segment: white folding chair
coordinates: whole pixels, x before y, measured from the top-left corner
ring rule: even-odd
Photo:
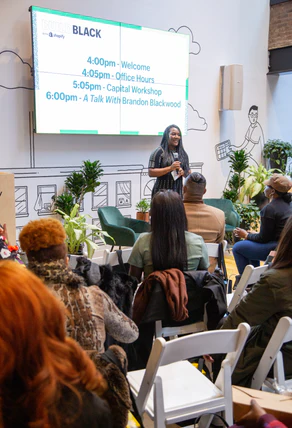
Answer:
[[[214,266],[215,269],[215,267],[212,258],[216,258],[217,260],[217,266],[223,271],[224,279],[227,285],[228,290],[229,288],[229,284],[227,271],[225,261],[224,255],[227,247],[227,241],[223,239],[222,244],[222,254],[220,259],[219,246],[221,244],[215,243],[205,243],[207,248],[209,258],[211,258],[210,261],[210,266],[212,266],[212,271]]]
[[[209,257],[213,257],[218,258],[219,252],[218,254],[219,248],[219,244],[217,243],[205,243],[208,251],[208,255]],[[227,241],[225,240],[222,241],[223,247],[223,252],[224,254],[227,247]]]
[[[235,330],[224,330],[210,331],[186,336],[166,342],[164,338],[156,338],[145,370],[128,372],[128,378],[131,389],[136,400],[137,408],[142,417],[145,411],[154,422],[154,428],[164,428],[166,425],[195,418],[203,415],[200,421],[199,427],[208,428],[213,418],[210,413],[223,412],[223,416],[230,425],[233,423],[233,413],[231,376],[249,333],[250,329],[249,324],[243,323]],[[216,381],[215,385],[195,367],[190,362],[185,360],[196,356],[218,353],[227,353]]]
[[[256,389],[260,389],[265,382],[269,387],[273,381],[266,379],[271,368],[273,365],[273,372],[278,384],[291,388],[292,384],[292,380],[285,380],[285,374],[281,349],[284,343],[292,341],[292,319],[288,317],[282,317],[279,321],[264,352],[257,368],[253,376],[252,381],[251,388]]]
[[[240,301],[244,295],[246,289],[248,285],[256,283],[260,278],[260,276],[268,269],[268,265],[259,266],[255,268],[255,267],[251,265],[247,265],[245,268],[235,291],[232,293],[227,294],[227,309],[230,314],[232,311]]]
[[[120,265],[119,264],[119,260],[116,251],[111,252],[107,249],[104,250],[103,260],[103,264],[109,264],[112,266]],[[127,263],[129,259],[130,255],[132,251],[132,246],[131,248],[127,248],[122,250],[122,257],[123,263]]]
[[[208,330],[207,327],[207,323],[205,319],[202,321],[194,323],[187,325],[178,326],[170,327],[162,327],[162,321],[160,320],[156,321],[155,324],[155,337],[167,337],[174,338],[178,336],[206,331]]]
[[[104,256],[100,256],[98,257],[93,257],[91,261],[99,265],[105,264],[103,263],[104,261]]]

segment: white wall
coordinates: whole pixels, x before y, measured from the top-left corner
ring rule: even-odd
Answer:
[[[292,96],[292,74],[288,74],[272,75],[268,76],[268,83],[267,87],[268,97],[268,120],[267,139],[282,139],[280,140],[291,142],[292,138],[291,104]]]
[[[35,0],[34,5],[166,30],[182,27],[180,31],[192,31],[193,41],[190,46],[189,113],[189,128],[193,128],[184,139],[184,145],[194,169],[201,170],[207,179],[208,187],[207,197],[220,197],[228,175],[228,159],[217,162],[215,145],[226,140],[236,146],[242,143],[249,125],[248,114],[249,107],[254,104],[259,106],[259,121],[265,134],[266,123],[267,71],[267,46],[269,11],[269,0],[150,0],[109,0],[105,1],[89,0]],[[123,214],[135,216],[134,205],[142,195],[149,179],[146,170],[150,153],[160,142],[159,137],[149,137],[57,135],[33,135],[30,131],[29,112],[33,111],[33,92],[25,89],[8,90],[0,87],[0,121],[1,143],[0,168],[12,170],[16,173],[17,224],[19,228],[30,219],[46,214],[46,208],[41,204],[40,197],[48,199],[55,186],[60,192],[65,174],[86,159],[99,159],[105,167],[103,182],[108,183],[108,194],[103,197],[97,195],[94,203],[120,204]],[[27,62],[32,63],[31,50],[30,15],[28,11],[31,0],[1,0],[0,29],[0,51],[10,49],[16,52]],[[242,111],[219,112],[219,75],[220,65],[243,64],[244,89]],[[29,67],[21,63],[15,55],[2,53],[0,57],[0,85],[33,87]],[[130,181],[131,190],[127,184],[118,188],[125,196],[116,195],[117,181]],[[85,210],[92,211],[92,198],[87,195]],[[260,159],[260,147],[253,152],[254,159]],[[90,213],[96,218],[96,208]],[[175,58],[169,58],[169,67]]]
[[[267,131],[267,139],[280,139],[280,140],[292,143],[292,130],[291,111],[292,89],[292,73],[286,73],[288,74],[269,75],[267,81],[267,118],[268,122]],[[288,158],[287,170],[291,175],[292,171],[292,158]]]

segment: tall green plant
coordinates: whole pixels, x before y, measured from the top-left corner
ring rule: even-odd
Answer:
[[[80,171],[74,171],[66,178],[65,183],[65,191],[60,195],[53,197],[54,203],[53,208],[58,209],[68,215],[71,213],[75,204],[81,205],[84,199],[85,194],[90,192],[94,192],[96,188],[100,185],[99,179],[103,174],[103,170],[101,167],[100,161],[97,160],[92,162],[89,160],[83,162]]]
[[[69,215],[73,208],[75,204],[75,201],[73,195],[67,191],[66,191],[61,194],[57,196],[54,195],[52,198],[54,203],[53,205],[55,209],[58,209],[68,215]]]
[[[238,200],[241,188],[244,184],[244,177],[243,172],[247,169],[248,165],[248,161],[250,157],[250,154],[246,153],[244,149],[239,150],[231,152],[230,156],[228,161],[230,165],[232,173],[231,177],[228,183],[229,189],[224,190],[223,197],[227,199],[231,199],[233,203]]]
[[[82,169],[78,172],[74,172],[68,176],[65,182],[66,187],[75,199],[75,204],[76,202],[79,206],[82,202],[85,194],[89,192],[94,192],[96,187],[100,185],[99,179],[103,174],[103,170],[101,167],[100,161],[97,160],[93,162],[89,161],[83,161]]]

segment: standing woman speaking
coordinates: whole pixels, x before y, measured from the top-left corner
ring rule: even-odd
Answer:
[[[152,191],[152,198],[160,189],[172,190],[178,192],[182,197],[182,176],[186,177],[190,173],[188,156],[183,147],[180,128],[175,125],[170,125],[165,129],[160,146],[150,155],[149,164],[149,177],[157,177],[157,178]]]

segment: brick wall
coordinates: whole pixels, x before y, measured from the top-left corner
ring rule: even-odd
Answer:
[[[269,39],[269,50],[288,46],[292,46],[292,0],[282,3],[271,6],[270,11],[270,16]]]

